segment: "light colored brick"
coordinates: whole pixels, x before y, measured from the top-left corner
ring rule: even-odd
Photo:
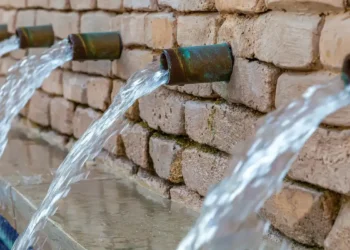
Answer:
[[[344,1],[342,0],[287,0],[266,0],[266,4],[269,9],[274,9],[291,11],[310,12],[321,12],[325,13],[333,11],[340,11],[344,9]]]
[[[185,149],[182,155],[182,170],[185,183],[187,187],[199,193],[200,195],[205,196],[212,185],[219,183],[224,177],[229,163],[229,159],[228,155],[219,152],[215,152],[215,150],[204,147],[197,147]]]
[[[77,107],[74,114],[73,123],[73,133],[75,138],[80,138],[85,132],[92,123],[100,118],[102,115],[101,113],[94,110],[90,108],[87,108]]]
[[[236,57],[254,58],[254,43],[256,39],[254,31],[254,24],[256,19],[255,17],[236,15],[229,15],[225,20],[219,29],[218,34],[218,43],[228,42],[231,46],[233,54]]]
[[[214,10],[215,8],[215,0],[205,0],[201,1],[193,0],[158,0],[159,5],[169,6],[170,7],[174,9],[182,12],[199,11],[207,11]]]
[[[340,130],[327,128],[319,128],[311,138],[307,142],[299,154],[298,159],[294,163],[289,173],[290,178],[313,184],[344,194],[350,194],[350,187],[348,184],[350,180],[349,166],[350,160],[350,130]]]
[[[14,33],[16,28],[15,29],[16,17],[17,12],[14,10],[8,10],[0,9],[0,23],[3,23],[8,25],[8,31],[12,33]]]
[[[146,29],[145,27],[146,42],[147,46],[156,49],[165,49],[173,47],[175,42],[176,26],[176,20],[173,13],[160,13],[156,14],[151,14],[146,17]]]
[[[165,87],[169,88],[167,89],[175,90],[179,92],[188,94],[199,97],[210,98],[215,98],[219,97],[214,91],[212,85],[213,87],[213,83],[199,83],[197,84],[188,84],[183,86],[171,85],[166,85]]]
[[[148,128],[139,124],[135,124],[125,129],[122,133],[122,137],[125,148],[126,155],[130,159],[136,164],[143,168],[147,169],[151,169],[151,160],[149,156],[149,140],[151,136],[152,131]]]
[[[14,8],[23,8],[27,7],[27,0],[18,0],[14,1],[10,0],[5,0],[5,2],[8,1],[8,6]]]
[[[26,56],[27,52],[28,51],[21,49],[20,49],[10,52],[11,57],[14,59],[19,60]]]
[[[9,7],[10,3],[10,0],[0,0],[0,6],[3,7]]]
[[[125,157],[120,157],[116,158],[116,157],[105,152],[101,152],[96,158],[97,162],[101,162],[102,163],[97,165],[97,169],[100,170],[100,169],[105,173],[109,173],[113,174],[118,177],[122,176],[133,177],[137,174],[138,170],[139,167],[131,161]]]
[[[182,169],[182,162],[181,164],[182,157],[182,153],[184,148],[184,144],[174,139],[169,138],[156,134],[150,138],[149,145],[149,152],[151,157],[153,161],[153,166],[158,176],[162,178],[170,181],[174,183],[179,183],[183,182]]]
[[[115,16],[112,19],[112,30],[117,31],[121,31],[122,23],[123,15],[120,14]]]
[[[208,45],[216,43],[216,36],[219,17],[217,14],[192,14],[194,15],[179,16],[177,20],[177,40],[179,45],[183,46]]]
[[[117,156],[123,156],[125,155],[125,151],[124,146],[121,135],[117,133],[118,134],[111,135],[109,139],[107,141],[104,146],[104,150],[105,149],[112,154],[116,155]]]
[[[112,84],[110,79],[108,79],[100,77],[90,77],[88,81],[87,87],[87,91],[88,105],[91,107],[102,110],[106,110],[109,105],[111,101],[110,97],[112,88]]]
[[[139,99],[140,117],[145,121],[146,121],[151,128],[158,129],[168,134],[183,135],[186,133],[185,128],[185,102],[190,99],[190,97],[178,93],[162,87],[150,94]]]
[[[67,38],[69,34],[75,33],[79,33],[79,26],[80,18],[79,13],[69,12],[70,13],[58,12],[51,12],[51,15],[48,17],[52,20],[53,28],[54,26],[55,35],[60,38]]]
[[[123,40],[123,44],[126,45],[145,45],[145,19],[147,15],[148,14],[125,14],[120,17],[121,27],[121,35]]]
[[[53,12],[52,12],[45,10],[40,10],[40,9],[36,11],[36,25],[43,25],[52,24],[54,23],[53,18]]]
[[[330,68],[341,69],[345,56],[350,53],[350,49],[347,45],[350,41],[350,33],[346,28],[350,23],[350,12],[345,13],[336,15],[332,15],[327,17],[323,28],[321,32],[320,45],[320,55],[321,61],[323,65]]]
[[[21,115],[25,117],[28,117],[29,107],[30,100],[29,102],[28,100],[28,102],[20,112]],[[6,79],[2,78],[0,78],[1,80],[1,84],[4,84]]]
[[[112,85],[111,100],[113,101],[115,97],[119,92],[119,91],[124,84],[124,81],[118,79],[114,79],[116,80],[113,80]]]
[[[0,71],[1,75],[7,75],[9,70],[17,61],[18,60],[13,59],[10,57],[3,57],[5,58],[1,58]]]
[[[77,10],[89,10],[93,9],[97,7],[97,0],[70,0],[70,4],[72,9]]]
[[[37,90],[34,94],[29,104],[28,118],[32,121],[43,126],[49,126],[50,124],[50,112],[49,114],[50,103],[51,99],[49,95],[44,92]]]
[[[45,79],[43,83],[42,88],[45,92],[58,95],[63,95],[63,82],[62,84],[63,78],[63,74],[62,70],[58,69],[57,69],[51,73],[49,77]]]
[[[320,84],[326,84],[333,80],[334,81],[339,78],[336,74],[326,71],[317,71],[319,72],[305,73],[285,73],[280,76],[278,80],[277,88],[276,93],[276,100],[275,98],[277,108],[286,105],[291,102],[295,99],[300,98],[302,95],[309,87]],[[328,117],[322,122],[329,125],[339,126],[343,126],[350,127],[350,107],[346,107],[341,109]]]
[[[277,79],[280,74],[280,70],[273,66],[256,61],[251,62],[245,59],[235,58],[235,62],[230,82],[228,83],[223,82],[214,84],[213,89],[222,97],[232,103],[240,103],[259,111],[266,113],[272,111],[274,108],[274,101]]]
[[[80,72],[82,72],[92,74],[96,74],[104,76],[111,76],[112,68],[112,62],[108,60],[103,60],[99,61],[83,61],[85,62],[73,61],[72,63],[72,67],[73,71]]]
[[[218,104],[207,101],[188,101],[185,105],[185,111],[186,131],[190,138],[202,144],[206,144],[217,148],[228,153],[232,153],[236,144],[245,140],[254,134],[255,130],[255,126],[258,120],[261,115],[250,109],[238,105]]]
[[[16,21],[16,27],[29,26],[34,26],[35,24],[36,11],[34,10],[20,10],[22,11],[18,11]]]
[[[155,0],[127,0],[129,1],[124,1],[124,8],[132,9],[137,10],[156,10],[158,6],[157,5],[157,1]]]
[[[262,12],[266,10],[266,8],[264,0],[215,0],[216,7],[219,11],[228,12],[237,12],[249,13]]]
[[[113,10],[115,11],[122,10],[123,6],[123,0],[97,0],[97,7],[100,9]]]
[[[88,76],[85,75],[72,73],[68,72],[64,72],[63,75],[63,93],[65,98],[79,103],[86,104],[87,104],[87,88]]]
[[[284,184],[281,192],[271,198],[266,202],[262,211],[263,217],[269,220],[273,226],[287,236],[301,243],[312,246],[323,246],[324,241],[331,229],[338,212],[339,200],[340,196],[328,191],[319,191],[308,187],[304,187],[290,182]]]
[[[123,79],[127,79],[134,73],[145,68],[146,66],[147,65],[153,61],[154,55],[152,52],[153,51],[141,50],[138,49],[130,50],[127,49],[123,51],[120,59],[113,62],[113,66],[112,70],[114,75],[119,77]]]
[[[143,169],[140,169],[135,177],[136,182],[141,185],[154,192],[160,195],[165,198],[169,199],[170,198],[169,191],[171,187],[166,181],[156,176],[151,175],[149,172]]]
[[[300,69],[311,68],[317,62],[319,54],[319,44],[321,17],[318,15],[310,15],[275,11],[262,15],[257,18],[255,30],[256,30],[255,55],[259,60],[272,63],[279,67],[293,69]]]
[[[55,9],[61,9],[59,10],[69,9],[70,5],[70,1],[68,0],[49,0],[49,4],[50,8]]]
[[[179,203],[194,210],[199,212],[202,206],[203,202],[204,199],[197,193],[193,191],[188,189],[185,185],[181,186],[175,186],[170,189],[170,196],[172,201],[175,202]]]
[[[112,20],[115,15],[101,11],[98,11],[94,12],[89,12],[82,14],[81,19],[81,27],[80,31],[83,33],[94,32],[102,32],[111,31],[112,29]]]
[[[27,6],[30,7],[38,7],[49,8],[49,0],[27,0]]]
[[[64,134],[71,135],[73,134],[73,122],[75,107],[74,103],[71,102],[61,97],[57,97],[52,99],[50,105],[50,109],[51,127],[55,130],[59,132]]]

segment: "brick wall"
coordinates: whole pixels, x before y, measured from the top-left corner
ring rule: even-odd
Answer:
[[[83,62],[69,63],[52,73],[21,113],[23,125],[39,128],[43,135],[53,134],[56,143],[69,145],[81,136],[92,121],[99,118],[110,104],[114,96],[132,73],[144,67],[165,48],[184,46],[213,44],[225,41],[231,43],[236,60],[230,83],[215,83],[197,84],[181,87],[163,87],[146,97],[141,98],[128,112],[126,116],[133,124],[122,134],[111,137],[104,149],[110,153],[103,157],[106,171],[123,172],[164,196],[198,209],[210,186],[217,183],[223,178],[228,167],[229,155],[234,151],[237,144],[247,139],[254,131],[254,127],[260,117],[300,95],[309,86],[327,81],[339,72],[344,56],[350,52],[350,15],[346,0],[123,0],[82,0],[0,0],[0,23],[8,23],[12,32],[16,26],[52,23],[58,38],[65,38],[69,33],[117,30],[121,31],[125,48],[119,61]],[[289,237],[305,245],[332,250],[350,250],[350,187],[349,183],[350,177],[350,108],[345,108],[328,117],[304,147],[290,173],[281,193],[268,201],[261,213],[271,220],[273,226]],[[25,55],[38,53],[38,50],[15,51],[0,61],[0,74],[5,75],[10,66]]]

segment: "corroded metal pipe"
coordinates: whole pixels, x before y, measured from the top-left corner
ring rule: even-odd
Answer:
[[[350,54],[346,56],[343,62],[342,71],[341,75],[342,79],[346,85],[350,85]]]
[[[2,24],[1,26],[0,24],[0,41],[2,41],[9,38],[11,35],[8,31],[8,26],[6,24]]]
[[[169,78],[168,85],[182,85],[194,83],[202,83],[224,81],[229,81],[232,73],[234,61],[231,48],[227,42],[222,44],[203,46],[186,47],[174,49],[165,49],[161,55],[160,60],[161,68],[169,71]]]
[[[121,55],[123,46],[121,37],[119,32],[103,32],[99,33],[95,33],[73,34],[69,35],[68,39],[72,46],[73,52],[73,60],[81,61],[90,60],[112,60],[119,59]]]
[[[21,27],[16,30],[16,34],[20,41],[20,49],[35,48],[39,48],[50,47],[54,44],[55,40],[55,36],[53,28],[51,25],[45,25],[41,26]]]

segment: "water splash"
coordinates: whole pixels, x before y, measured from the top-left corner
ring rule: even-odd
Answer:
[[[21,250],[26,249],[36,241],[36,234],[45,224],[48,217],[53,215],[57,209],[57,202],[66,196],[70,190],[71,185],[76,182],[86,178],[86,174],[82,171],[84,163],[89,159],[95,158],[114,129],[122,130],[128,124],[122,119],[124,114],[133,103],[139,98],[150,93],[160,86],[166,83],[168,79],[168,71],[160,70],[159,63],[151,65],[147,68],[134,74],[128,81],[126,85],[122,87],[109,108],[100,119],[93,123],[74,146],[59,168],[46,196],[32,218],[28,226],[24,232],[15,243],[14,250]]]
[[[329,83],[309,88],[302,98],[293,102],[287,106],[279,109],[268,115],[252,140],[244,144],[237,155],[233,157],[231,161],[232,173],[208,193],[204,203],[201,215],[194,226],[177,248],[179,250],[215,249],[226,250],[250,250],[261,249],[263,234],[267,231],[267,224],[256,216],[266,200],[279,190],[290,167],[303,145],[314,132],[323,119],[337,110],[350,104],[350,89],[348,85],[344,90],[344,83],[339,76]]]
[[[12,51],[19,49],[20,43],[20,42],[17,36],[13,35],[15,36],[11,36],[9,39],[3,40],[5,41],[0,42],[0,57],[1,57],[6,54]]]

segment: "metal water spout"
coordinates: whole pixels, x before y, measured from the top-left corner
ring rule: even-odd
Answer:
[[[73,60],[77,61],[96,60],[112,60],[119,59],[121,55],[123,47],[121,36],[119,32],[100,32],[96,33],[92,33],[74,34],[69,35],[68,40],[72,46],[73,52]]]
[[[230,45],[227,42],[222,44],[203,46],[185,47],[173,49],[165,49],[161,55],[160,60],[161,68],[169,71],[169,78],[168,85],[181,85],[197,83],[203,83],[223,81],[229,81],[232,73],[234,63],[234,59]]]
[[[55,40],[55,36],[53,28],[51,25],[42,25],[44,26],[39,26],[21,27],[16,30],[16,34],[19,39],[21,49],[34,48],[39,48],[50,47],[54,44]]]
[[[5,24],[1,24],[0,27],[0,41],[6,40],[6,39],[10,38],[11,34],[8,31],[8,26]]]
[[[341,75],[342,79],[346,85],[350,85],[350,54],[348,54],[345,58],[343,62],[342,71]]]

